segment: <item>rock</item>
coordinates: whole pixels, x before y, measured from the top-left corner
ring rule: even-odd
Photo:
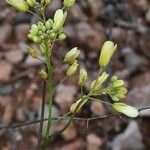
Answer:
[[[3,123],[10,124],[11,122],[13,117],[14,107],[12,104],[12,99],[13,101],[12,97],[8,96],[7,97],[3,97],[3,102],[4,100],[7,102],[4,102],[4,107],[5,105],[2,117],[2,120],[5,122]]]
[[[58,117],[59,115],[58,109],[54,106],[52,106],[52,118]],[[45,109],[44,116],[45,119],[48,118],[49,114],[49,106],[47,105],[45,105]],[[43,127],[43,131],[42,134],[45,135],[47,127],[47,125],[48,121],[44,121]],[[42,118],[41,117],[41,107],[38,112],[38,119]],[[55,126],[50,132],[49,134],[52,134],[55,130]],[[38,132],[39,128],[38,130],[39,126],[38,125],[37,132]]]
[[[61,135],[65,141],[69,141],[74,140],[77,136],[77,132],[76,128],[72,125],[70,125],[65,131],[61,133]],[[66,125],[67,121],[63,120],[65,121],[62,121],[58,123],[57,124],[55,128],[56,131],[58,132],[59,131]]]
[[[122,53],[125,59],[125,64],[130,73],[135,71],[139,68],[141,68],[139,67],[145,64],[147,64],[147,62],[144,57],[142,57],[135,53],[132,48],[128,47],[124,47],[126,48],[123,48]]]
[[[137,124],[135,121],[131,121],[128,126],[124,132],[116,136],[113,140],[111,146],[112,150],[143,150],[144,146],[142,142],[142,138]]]
[[[30,28],[30,25],[28,24],[21,24],[17,25],[15,29],[16,41],[19,42],[26,42],[28,33]]]
[[[150,7],[146,14],[146,18],[147,22],[149,22],[150,24]]]
[[[36,59],[35,59],[29,55],[26,59],[23,65],[25,67],[37,66],[42,64],[42,62]]]
[[[117,27],[113,27],[115,28],[112,28],[112,38],[115,42],[119,44],[119,47],[124,46],[126,44],[127,38],[127,32],[121,28]]]
[[[91,133],[89,134],[88,134],[86,138],[87,144],[87,150],[99,150],[102,145],[103,142],[102,141],[98,136],[92,133]]]
[[[69,39],[74,43],[79,45],[79,46],[84,49],[82,50],[90,51],[92,50],[99,51],[99,49],[102,45],[106,39],[106,36],[103,30],[103,28],[99,23],[95,23],[91,25],[85,22],[82,22],[74,25],[66,25],[65,29],[65,33],[67,34]],[[74,32],[75,31],[77,32]]]
[[[86,21],[88,19],[81,8],[81,6],[75,3],[74,5],[70,10],[70,15],[68,17],[69,22],[74,23],[72,22],[82,21]]]
[[[19,63],[23,58],[24,57],[22,52],[20,50],[16,49],[12,50],[11,50],[6,53],[5,56],[7,60],[8,61],[13,64]]]
[[[149,60],[150,58],[150,50],[149,52],[150,46],[150,39],[149,35],[145,35],[144,37],[144,35],[140,37],[139,42],[139,47],[138,47],[141,53],[145,55]]]
[[[61,85],[57,88],[56,93],[57,93],[55,98],[55,102],[59,105],[60,108],[63,112],[67,110],[65,109],[69,109],[68,108],[72,103],[75,99],[74,100],[75,93],[76,95],[77,90],[75,86],[67,85],[68,86],[62,85]]]
[[[5,24],[1,26],[0,27],[0,45],[6,42],[7,39],[11,37],[11,34],[12,28],[10,24]]]
[[[105,114],[105,110],[103,104],[103,103],[96,101],[92,101],[91,104],[91,111],[92,111],[94,115],[104,115]]]
[[[142,73],[138,74],[133,77],[132,78],[130,81],[130,86],[134,88],[137,88],[135,87],[139,88],[145,86],[150,85],[150,71],[149,71]]]
[[[58,150],[82,150],[83,148],[83,144],[84,142],[80,139],[77,140],[64,146],[63,146],[55,149]]]
[[[127,99],[127,103],[137,108],[144,108],[142,107],[150,106],[150,99],[149,101],[150,95],[150,83],[149,85],[141,86],[143,87],[138,87],[134,88],[130,91],[129,92],[126,99]],[[140,116],[150,116],[150,109],[145,109],[147,110],[144,110],[140,112]]]
[[[12,65],[8,62],[4,60],[3,60],[1,61],[0,62],[0,81],[6,81],[10,80],[11,73],[13,68],[12,69]]]
[[[95,0],[93,3],[93,0],[88,0],[87,3],[88,1],[88,5],[90,8],[91,13],[92,17],[92,20],[94,18],[95,19],[102,15],[103,6],[103,2],[99,0]]]

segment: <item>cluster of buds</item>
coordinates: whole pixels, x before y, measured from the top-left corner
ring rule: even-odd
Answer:
[[[77,72],[78,66],[79,65],[76,59],[79,55],[80,53],[80,52],[77,48],[76,46],[75,48],[73,48],[68,52],[66,54],[63,61],[64,63],[68,63],[70,65],[68,69],[67,70],[66,75],[69,77],[73,75],[74,73],[75,75],[76,70]]]
[[[37,53],[34,49],[29,46],[27,46],[27,53],[33,57],[34,59],[38,58],[38,54]]]
[[[124,85],[124,81],[122,80],[118,80],[117,76],[113,76],[109,85],[105,88],[103,88],[103,85],[109,75],[105,72],[104,72],[98,76],[90,85],[91,89],[88,94],[83,96],[78,100],[75,103],[74,102],[70,108],[70,113],[74,113],[78,112],[81,108],[90,98],[90,96],[98,95],[103,94],[109,94],[113,101],[112,105],[113,109],[130,117],[136,117],[140,114],[139,113],[137,109],[133,107],[120,102],[121,99],[125,98],[125,96],[127,92],[127,90]],[[63,0],[63,6],[65,6],[61,9],[58,9],[55,13],[53,19],[48,19],[46,22],[44,17],[43,21],[39,21],[37,25],[36,24],[32,24],[30,32],[28,36],[30,39],[36,43],[39,43],[42,54],[50,55],[47,52],[46,44],[50,44],[55,41],[63,40],[67,37],[66,36],[63,31],[63,27],[67,16],[67,12],[63,10],[65,9],[64,8],[68,8],[72,6],[75,2],[75,0]],[[37,8],[40,12],[44,11],[46,6],[52,2],[52,0],[41,0],[40,2],[36,2],[36,0],[6,0],[9,4],[13,6],[20,11],[25,12],[29,11],[29,7]],[[115,51],[116,51],[117,45],[110,41],[106,41],[103,45],[101,51],[99,59],[99,65],[101,68],[105,68],[109,63]],[[65,55],[64,62],[70,65],[68,69],[67,68],[66,75],[69,77],[76,73],[77,70],[79,65],[77,61],[77,57],[79,56],[80,52],[76,47],[72,49]],[[86,83],[88,78],[88,74],[84,68],[80,69],[79,74],[78,85],[81,87],[85,86]],[[30,55],[34,58],[38,58],[38,56],[36,52],[33,48],[27,46],[27,50]],[[46,80],[48,77],[48,75],[45,70],[41,70],[39,73],[42,79]]]
[[[35,24],[34,23],[31,27],[31,30],[29,31],[30,33],[28,34],[28,38],[29,38],[35,42],[38,43],[42,43],[44,41],[53,41],[54,39],[57,40],[64,40],[66,37],[67,36],[63,33],[62,28],[63,22],[60,26],[59,18],[57,22],[55,18],[56,16],[54,18],[55,22],[54,23],[51,19],[47,20],[44,24],[43,22],[39,21],[37,25]],[[58,31],[59,28],[59,33]],[[56,23],[58,22],[58,24]],[[57,14],[57,11],[56,12]]]
[[[22,12],[27,12],[29,9],[29,7],[33,7],[35,5],[36,1],[37,0],[6,0],[6,2],[13,6],[17,9]]]
[[[108,77],[110,75],[105,72],[103,72],[102,75],[101,75],[91,83],[90,88],[91,86],[91,91],[96,94],[96,93],[100,93],[98,92],[100,91],[103,84],[106,80]]]
[[[124,81],[123,80],[119,80],[116,76],[113,76],[111,79],[111,81],[108,87],[104,90],[103,94],[107,94],[111,96],[109,97],[111,97],[113,101],[117,101],[117,102],[124,98],[125,98],[127,91],[126,87],[125,89]]]

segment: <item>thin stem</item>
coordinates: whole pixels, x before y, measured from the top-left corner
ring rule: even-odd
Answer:
[[[55,91],[57,87],[61,85],[67,78],[67,76],[66,76],[58,83],[60,84],[58,84],[54,87],[53,92]]]
[[[39,149],[40,145],[40,144],[42,137],[43,124],[44,118],[45,105],[46,91],[46,83],[47,82],[43,81],[43,85],[42,94],[42,101],[41,114],[41,119],[39,128],[38,141],[38,145],[37,143]]]
[[[44,20],[37,15],[33,12],[29,10],[28,11],[29,13],[35,16],[35,17],[43,22]]]
[[[48,120],[47,127],[45,135],[45,142],[44,146],[45,148],[48,142],[50,129],[52,128],[52,119],[51,121],[52,115],[52,109],[53,95],[54,95],[52,81],[53,81],[52,78],[52,67],[53,67],[51,63],[51,55],[55,40],[54,38],[54,42],[53,40],[52,44],[50,48],[47,43],[46,47],[47,45],[47,56],[46,54],[47,60],[48,76],[48,84],[49,82],[48,86],[49,102],[48,106],[49,104],[49,113],[48,118],[49,118]]]
[[[99,101],[107,105],[112,105],[110,106],[114,105],[108,102],[106,102],[102,100],[90,97],[87,97],[87,98],[92,100]]]

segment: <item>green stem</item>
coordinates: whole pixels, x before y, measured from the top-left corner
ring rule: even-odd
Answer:
[[[95,101],[99,101],[107,105],[112,105],[110,106],[114,105],[108,102],[106,102],[102,100],[90,97],[87,97],[87,98]]]
[[[49,47],[48,45],[49,44],[45,45],[47,49],[47,53],[46,58],[48,60],[46,60],[48,71],[48,85],[47,83],[48,91],[48,103],[49,109],[48,107],[49,111],[48,118],[48,122],[46,131],[45,136],[45,144],[47,145],[48,142],[50,129],[52,128],[52,124],[51,120],[52,110],[53,94],[52,90],[53,92],[52,77],[52,71],[51,67],[52,69],[51,58],[51,52],[53,47]]]

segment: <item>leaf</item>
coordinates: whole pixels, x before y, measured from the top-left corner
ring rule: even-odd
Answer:
[[[137,109],[134,107],[128,105],[124,103],[115,103],[114,102],[113,107],[116,111],[124,114],[129,117],[134,118],[138,116],[139,114],[138,109]]]

